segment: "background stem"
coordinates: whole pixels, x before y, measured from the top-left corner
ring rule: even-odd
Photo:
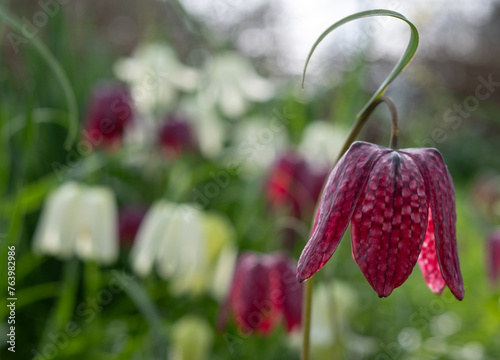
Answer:
[[[303,309],[303,338],[301,358],[303,360],[308,360],[310,351],[310,336],[311,314],[312,297],[313,283],[313,276],[305,282]]]

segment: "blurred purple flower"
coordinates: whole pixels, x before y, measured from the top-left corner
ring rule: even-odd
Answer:
[[[497,287],[500,276],[500,228],[498,228],[490,234],[488,238],[486,251],[488,271],[488,276],[492,287]]]
[[[228,313],[231,311],[239,330],[244,333],[255,331],[264,335],[270,333],[284,316],[287,333],[300,327],[301,321],[302,299],[302,285],[297,283],[295,279],[295,272],[296,262],[282,254],[275,254],[267,255],[248,252],[240,256],[237,263],[230,291],[227,300],[221,307],[219,317],[219,329],[224,329],[227,322]]]
[[[175,159],[185,153],[194,152],[198,152],[198,147],[192,127],[188,120],[182,117],[175,115],[169,115],[161,126],[159,136],[162,149],[167,156]]]
[[[88,109],[85,123],[84,136],[88,140],[95,146],[103,146],[107,148],[112,148],[120,145],[123,137],[126,126],[133,121],[133,109],[130,95],[128,90],[125,86],[118,83],[106,83],[97,86],[92,93]]]
[[[465,295],[457,251],[455,197],[453,182],[441,155],[436,149],[404,149],[396,151],[366,142],[355,142],[340,160],[330,175],[323,192],[311,237],[299,260],[297,275],[299,282],[308,279],[326,263],[335,251],[350,221],[351,224],[352,254],[367,280],[380,297],[388,296],[408,278],[418,260],[426,282],[432,291],[440,294],[446,284],[457,299],[462,300]]]
[[[290,151],[277,159],[272,167],[266,183],[266,194],[268,202],[274,209],[291,211],[292,215],[298,218],[307,218],[312,216],[324,182],[328,174],[328,168],[320,172],[315,172],[303,158],[299,154]]]
[[[134,240],[139,227],[148,209],[146,207],[136,206],[128,206],[121,209],[120,208],[118,220],[119,222],[118,228],[120,241],[122,245],[126,245],[128,246],[132,244]]]

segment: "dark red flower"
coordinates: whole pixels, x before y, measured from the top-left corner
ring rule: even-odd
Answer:
[[[169,115],[162,125],[159,135],[162,148],[165,154],[169,157],[176,158],[187,152],[196,152],[198,148],[192,128],[188,120],[176,115]]]
[[[486,251],[488,271],[488,276],[492,287],[497,287],[500,276],[500,227],[490,234],[488,238]]]
[[[119,220],[118,226],[120,242],[125,245],[129,245],[133,243],[134,240],[139,227],[147,211],[147,207],[133,206],[123,207],[119,212]]]
[[[446,284],[457,299],[461,300],[464,296],[464,290],[457,252],[455,198],[453,182],[441,155],[436,149],[404,149],[397,151],[365,142],[355,142],[340,160],[330,175],[322,195],[312,235],[299,260],[297,275],[299,282],[308,279],[326,263],[335,251],[350,221],[351,225],[352,254],[367,280],[380,297],[386,297],[407,279],[418,260],[425,279],[432,291],[440,294]]]
[[[292,214],[298,218],[311,216],[321,191],[322,186],[327,176],[327,171],[315,172],[304,159],[294,152],[288,152],[276,160],[271,169],[266,185],[266,194],[268,202],[273,208],[278,209],[291,210]]]
[[[222,307],[219,322],[219,328],[225,327],[227,312],[231,311],[239,330],[245,333],[256,331],[262,334],[266,334],[273,330],[284,315],[287,331],[291,331],[300,326],[302,301],[302,285],[297,283],[295,279],[296,262],[281,254],[265,255],[259,255],[255,253],[246,253],[241,255],[238,261],[227,301]]]
[[[99,146],[103,145],[107,147],[114,146],[120,143],[123,137],[125,127],[132,121],[133,113],[131,98],[127,89],[122,85],[118,84],[108,83],[97,87],[94,91],[92,95],[88,111],[84,133],[84,137],[91,142],[93,146]]]

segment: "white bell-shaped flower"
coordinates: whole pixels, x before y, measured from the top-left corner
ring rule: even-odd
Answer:
[[[33,241],[33,249],[35,253],[52,255],[66,260],[75,254],[85,260],[92,260],[102,264],[109,264],[117,259],[119,248],[117,230],[117,210],[113,192],[105,187],[89,187],[71,182],[61,186],[50,194],[45,203]]]
[[[210,292],[215,298],[222,298],[226,293],[231,279],[229,278],[235,263],[237,250],[234,241],[234,231],[227,220],[218,215],[203,213],[190,205],[181,205],[160,200],[147,213],[138,231],[131,253],[131,262],[134,272],[143,277],[149,274],[154,265],[159,276],[168,281],[172,292],[176,294],[187,293],[196,295],[202,292]]]
[[[203,271],[204,265],[202,227],[199,211],[188,205],[180,205],[162,200],[154,204],[145,217],[138,231],[131,253],[131,261],[133,270],[140,276],[145,276],[149,274],[154,264],[159,275],[166,280],[171,280],[171,287],[177,292],[183,292],[185,287],[197,288],[202,286],[197,284],[197,274]]]

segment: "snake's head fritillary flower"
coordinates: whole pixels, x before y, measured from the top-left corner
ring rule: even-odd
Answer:
[[[100,264],[109,265],[117,260],[119,253],[119,246],[117,228],[117,212],[115,196],[112,190],[106,187],[98,186],[88,186],[73,182],[67,182],[50,193],[45,201],[43,209],[33,240],[33,249],[35,253],[52,255],[66,260],[75,255],[86,261],[94,261]]]
[[[273,330],[283,316],[284,317],[287,331],[290,332],[299,327],[301,322],[302,286],[295,281],[295,262],[282,254],[262,255],[255,253],[244,253],[239,257],[228,298],[221,308],[219,320],[219,328],[225,327],[228,313],[231,310],[239,330],[244,333],[249,333],[255,331],[262,334],[267,334]]]
[[[435,149],[426,148],[394,150],[364,142],[355,142],[341,159],[330,174],[321,198],[311,237],[299,260],[297,275],[299,282],[308,279],[326,263],[335,251],[349,223],[351,223],[352,255],[368,281],[380,297],[388,296],[407,279],[418,260],[425,280],[432,292],[441,293],[446,284],[459,301],[464,298],[464,289],[457,251],[455,197],[453,181],[440,153]]]
[[[488,276],[492,287],[497,287],[500,276],[500,228],[498,228],[492,232],[488,238],[486,251],[488,271]]]
[[[230,221],[220,214],[203,212],[191,204],[180,204],[159,200],[152,204],[145,215],[138,229],[130,254],[130,259],[133,271],[142,278],[148,276],[155,266],[159,276],[169,282],[169,288],[173,295],[186,295],[197,296],[204,292],[208,292],[217,299],[225,297],[229,290],[233,270],[237,255],[237,249],[235,237],[235,231]]]
[[[188,120],[176,115],[169,115],[160,128],[159,137],[162,149],[166,156],[172,158],[177,158],[187,152],[196,152],[198,148],[192,128]]]
[[[107,83],[97,86],[94,90],[90,102],[87,114],[85,129],[85,137],[91,140],[93,145],[109,147],[113,147],[120,144],[124,135],[126,126],[132,122],[133,117],[133,113],[131,97],[126,87],[120,84]]]

